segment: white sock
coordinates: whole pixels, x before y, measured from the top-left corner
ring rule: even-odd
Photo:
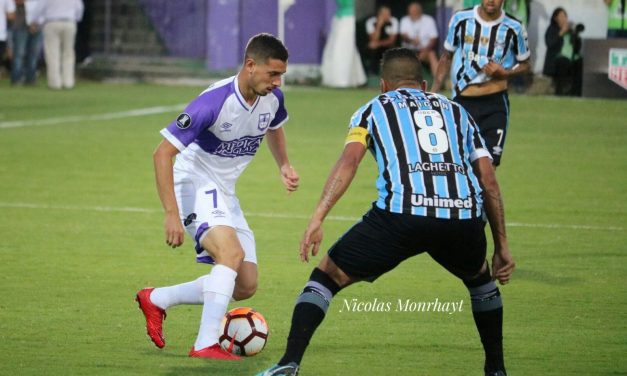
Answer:
[[[168,287],[155,288],[150,295],[150,300],[158,307],[165,310],[172,306],[183,304],[203,304],[203,280],[208,276],[203,276],[193,281]]]
[[[205,277],[203,281],[203,291],[204,303],[198,336],[194,346],[195,350],[199,350],[217,343],[219,335],[219,330],[223,317],[227,310],[234,289],[237,272],[224,265],[215,265],[210,274]]]

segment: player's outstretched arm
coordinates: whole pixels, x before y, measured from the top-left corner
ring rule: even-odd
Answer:
[[[174,248],[183,244],[184,238],[184,229],[180,220],[178,207],[174,191],[173,174],[173,164],[172,160],[175,155],[179,153],[179,150],[167,140],[163,140],[158,146],[153,155],[157,190],[165,212],[165,222],[164,224],[166,243],[170,246]]]
[[[435,75],[433,84],[431,88],[431,92],[438,92],[441,90],[443,83],[447,76],[451,66],[452,60],[452,54],[449,50],[444,50],[442,54],[438,63],[437,70]]]
[[[293,192],[299,187],[299,176],[290,163],[287,155],[286,142],[284,131],[282,127],[275,130],[270,129],[267,133],[268,146],[279,168],[282,181],[288,192]]]
[[[300,248],[301,261],[308,261],[310,251],[313,256],[317,255],[323,236],[322,227],[322,223],[334,205],[338,201],[349,186],[355,175],[358,167],[366,151],[365,146],[358,142],[351,142],[345,145],[345,149],[333,168],[326,182],[320,199],[310,221],[301,241]]]
[[[473,162],[473,167],[483,191],[484,205],[492,233],[495,248],[492,263],[492,272],[493,278],[498,279],[501,284],[506,284],[510,279],[514,269],[515,265],[514,261],[510,253],[506,233],[503,201],[499,187],[490,158],[486,157],[482,157]]]

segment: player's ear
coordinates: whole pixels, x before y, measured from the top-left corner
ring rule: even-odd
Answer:
[[[380,80],[380,89],[381,93],[385,93],[385,92],[389,91],[389,86],[387,82],[382,78]]]
[[[255,60],[253,58],[247,57],[244,64],[244,67],[249,74],[252,74],[255,68],[256,64]]]

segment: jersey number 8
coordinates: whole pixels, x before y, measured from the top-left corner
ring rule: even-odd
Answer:
[[[414,112],[413,117],[415,124],[419,129],[417,133],[419,143],[421,148],[426,152],[430,154],[441,154],[447,152],[449,149],[449,143],[447,135],[443,129],[444,123],[443,119],[439,112],[434,110],[421,110]]]

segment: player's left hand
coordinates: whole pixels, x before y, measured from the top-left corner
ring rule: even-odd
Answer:
[[[491,61],[483,67],[483,72],[487,74],[489,76],[498,79],[506,79],[507,77],[507,71],[499,64],[493,61]]]
[[[309,223],[308,227],[305,232],[301,241],[300,246],[300,253],[301,261],[305,262],[309,262],[309,253],[311,249],[311,256],[316,256],[323,238],[322,222],[318,220],[312,219]]]
[[[291,165],[282,166],[280,170],[282,181],[288,192],[292,192],[296,191],[299,185],[299,176]]]

